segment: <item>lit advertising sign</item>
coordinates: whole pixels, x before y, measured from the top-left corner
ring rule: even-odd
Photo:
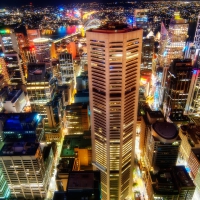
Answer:
[[[8,30],[0,30],[0,34],[10,34],[11,32],[11,31],[7,29]]]

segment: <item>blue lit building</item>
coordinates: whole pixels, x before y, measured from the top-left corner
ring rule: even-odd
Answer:
[[[1,141],[6,141],[19,140],[23,140],[25,139],[29,141],[35,141],[36,139],[36,137],[39,141],[41,137],[43,132],[41,123],[42,119],[41,116],[38,115],[38,113],[12,113],[8,114],[2,113],[0,115],[0,125],[2,129]]]

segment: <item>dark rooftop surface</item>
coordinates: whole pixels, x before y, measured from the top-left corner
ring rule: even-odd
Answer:
[[[100,190],[100,172],[98,171],[73,171],[69,173],[68,182],[68,186],[66,192],[54,192],[54,195],[53,200],[99,200],[101,199]]]
[[[152,125],[153,128],[157,134],[165,139],[172,139],[177,137],[178,135],[178,131],[176,125],[172,123],[164,122],[157,122]]]
[[[197,158],[200,163],[200,148],[197,149],[192,149],[193,152]]]
[[[28,64],[28,73],[27,82],[45,82],[43,81],[47,80],[46,71],[46,67],[44,63],[32,63]]]
[[[74,103],[70,105],[67,105],[65,108],[66,111],[68,111],[80,109],[87,109],[88,105],[88,103]]]
[[[80,91],[75,94],[75,97],[89,97],[89,91],[87,90],[83,90],[85,91]]]
[[[80,148],[78,149],[85,148],[91,148],[91,135],[90,131],[85,131],[84,134],[78,135],[66,135],[64,140],[63,143],[61,154],[61,157],[75,157],[74,147],[75,148]]]
[[[182,121],[185,122],[189,122],[190,121],[189,117],[180,113],[171,113],[169,117],[171,121],[176,122]]]
[[[104,25],[103,25],[98,28],[90,30],[87,31],[89,32],[93,32],[108,33],[122,33],[129,32],[137,30],[141,30],[143,29],[135,28],[130,28],[127,24],[123,23],[118,23],[110,22],[112,23],[108,23]]]
[[[94,187],[94,174],[92,173],[82,172],[84,173],[72,173],[71,172],[70,177],[68,181],[68,189],[93,189]]]
[[[23,92],[22,90],[13,90],[9,92],[7,98],[6,97],[5,101],[11,101],[13,103],[16,101]]]
[[[184,166],[174,166],[174,167],[166,169],[162,169],[157,173],[156,174],[150,173],[151,174],[152,184],[155,196],[156,195],[178,195],[180,189],[193,190],[195,190],[195,186],[193,183]]]
[[[62,158],[59,162],[59,164],[57,166],[57,178],[56,176],[57,180],[59,178],[59,174],[68,173],[72,171],[74,163],[75,158]]]
[[[153,111],[149,109],[148,111],[147,109],[147,112],[151,118],[164,118],[164,117],[161,111]]]
[[[37,150],[39,146],[39,143],[29,142],[15,142],[11,143],[5,143],[1,150],[0,151],[0,156],[22,156],[31,155],[35,155]]]

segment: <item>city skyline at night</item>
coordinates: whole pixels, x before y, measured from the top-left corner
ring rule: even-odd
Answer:
[[[70,1],[35,0],[31,1],[20,0],[16,2],[10,0],[0,2],[0,199],[57,200],[153,200],[161,199],[192,200],[200,199],[200,69],[200,1],[99,1],[95,2],[78,0]]]

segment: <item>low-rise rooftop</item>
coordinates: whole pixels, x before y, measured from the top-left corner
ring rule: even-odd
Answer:
[[[7,98],[6,97],[5,101],[11,101],[13,103],[16,101],[23,92],[22,90],[13,90],[9,92]]]
[[[91,148],[91,137],[90,132],[84,132],[84,134],[76,135],[66,135],[64,141],[63,140],[63,145],[61,153],[61,157],[74,157],[76,156],[74,150],[74,148],[84,149],[85,148]]]

